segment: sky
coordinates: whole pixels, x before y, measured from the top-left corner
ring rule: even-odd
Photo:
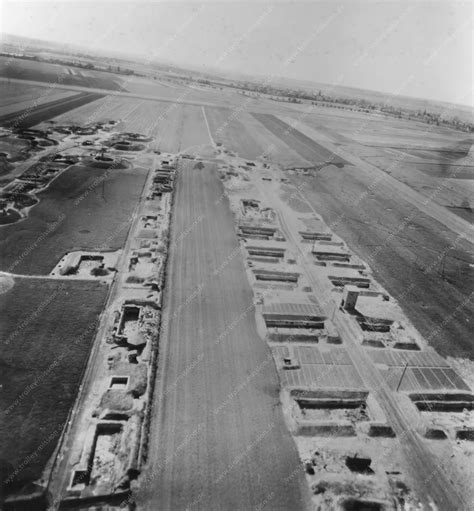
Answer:
[[[355,87],[473,106],[473,28],[474,2],[446,1],[337,1],[325,2],[287,1],[267,2],[263,1],[241,2],[231,0],[218,2],[146,1],[111,0],[90,2],[86,0],[43,1],[0,0],[0,28],[2,32],[104,50],[142,55],[151,60],[173,62],[178,65],[191,65],[195,68],[234,71],[252,75],[275,76]]]

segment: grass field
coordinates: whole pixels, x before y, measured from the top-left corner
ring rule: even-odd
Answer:
[[[235,109],[206,107],[206,114],[214,141],[220,143],[242,157],[248,159],[253,159],[263,157],[274,163],[290,167],[311,165],[309,161],[305,159],[270,131],[264,128],[260,122],[250,113],[244,110]]]
[[[192,152],[211,144],[207,129],[203,112],[201,106],[139,99],[120,98],[108,96],[93,103],[76,109],[59,116],[54,120],[59,123],[75,123],[79,124],[113,119],[121,121],[115,128],[121,131],[131,131],[141,133],[153,137],[152,148],[167,152]]]
[[[55,117],[56,124],[71,124],[84,125],[89,123],[105,121],[113,119],[118,121],[129,116],[136,108],[140,100],[111,96],[106,96],[93,103],[84,105],[73,110],[68,111]]]
[[[65,252],[76,249],[91,250],[95,249],[108,250],[121,248],[129,228],[130,218],[142,190],[146,174],[146,169],[108,170],[76,166],[67,170],[62,174],[43,192],[38,195],[40,202],[30,210],[28,217],[18,223],[0,227],[0,269],[16,273],[35,275],[49,273]]]
[[[190,105],[186,105],[184,108],[184,113],[183,126],[181,138],[181,151],[186,153],[197,154],[205,153],[207,149],[211,148],[212,141],[209,136],[206,125],[202,107]]]
[[[264,150],[260,144],[252,137],[249,131],[240,119],[235,115],[231,109],[225,108],[206,108],[206,114],[209,124],[211,132],[216,143],[221,143],[227,148],[245,158],[252,159],[256,159],[261,156]]]
[[[72,74],[66,66],[57,64],[20,59],[13,59],[5,57],[0,57],[0,77],[43,82],[54,84],[79,86],[112,90],[123,90],[122,87],[123,78],[114,74],[91,70],[80,70],[81,73]]]
[[[0,307],[2,311],[2,320],[0,324],[0,403],[3,418],[0,422],[0,447],[3,484],[13,490],[33,481],[39,477],[55,448],[75,397],[94,334],[96,323],[106,297],[107,287],[97,282],[59,281],[20,278],[15,280],[15,286],[0,296]]]
[[[350,112],[336,114],[328,110],[322,112],[318,111],[304,117],[303,123],[314,131],[316,135],[325,138],[391,175],[395,178],[411,187],[429,200],[447,208],[470,222],[474,222],[473,203],[471,198],[474,194],[474,156],[469,154],[474,138],[466,133],[457,132],[449,128],[400,119],[386,118],[379,115],[366,115]],[[298,116],[290,113],[289,119],[297,120]]]
[[[74,91],[60,90],[50,87],[43,87],[31,85],[26,82],[24,84],[18,83],[10,83],[7,81],[0,81],[0,116],[49,102],[55,100],[65,98],[77,94]]]
[[[294,127],[282,121],[274,115],[268,114],[254,114],[255,117],[270,131],[284,142],[301,156],[316,165],[319,164],[330,163],[337,166],[342,166],[348,163],[312,139],[306,136]]]
[[[114,128],[121,131],[134,131],[154,137],[152,144],[153,149],[170,152],[179,152],[181,143],[181,136],[183,121],[183,105],[171,103],[138,99],[107,96],[95,102],[65,113],[54,120],[58,123],[88,124],[86,123],[113,120],[121,121]]]
[[[38,105],[34,104],[25,108],[18,104],[18,110],[0,116],[0,125],[5,126],[24,129],[32,127],[46,120],[48,120],[64,112],[95,101],[102,96],[96,93],[86,93],[82,92],[69,96],[60,98],[44,103]]]

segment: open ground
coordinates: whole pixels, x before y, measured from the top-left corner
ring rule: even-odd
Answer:
[[[432,348],[472,372],[472,224],[472,143],[465,133],[405,120],[305,105],[287,105],[207,88],[174,86],[135,77],[112,82],[121,90],[106,96],[102,77],[67,73],[74,78],[72,94],[92,89],[105,96],[37,125],[40,129],[72,124],[83,126],[113,121],[114,137],[131,131],[153,138],[137,161],[126,151],[127,168],[98,169],[85,163],[72,165],[36,195],[39,200],[18,223],[0,226],[1,270],[33,276],[17,278],[15,287],[0,296],[4,300],[31,286],[50,286],[53,298],[64,280],[43,279],[69,251],[84,250],[83,259],[93,265],[100,256],[88,252],[123,249],[113,286],[127,281],[135,300],[152,299],[161,306],[163,260],[155,254],[169,255],[161,331],[147,350],[157,347],[156,380],[148,379],[153,395],[147,443],[142,455],[147,460],[132,492],[140,509],[162,509],[301,509],[319,503],[321,483],[311,472],[320,470],[321,432],[351,432],[358,450],[375,450],[384,443],[386,450],[377,458],[377,481],[384,496],[394,496],[391,482],[379,477],[390,463],[390,449],[397,449],[396,470],[413,481],[413,499],[435,500],[442,510],[454,503],[461,509],[460,488],[466,488],[472,401],[471,389]],[[82,331],[86,315],[98,316],[108,287],[97,282],[82,282],[80,273],[64,300],[43,327],[35,313],[42,305],[24,299],[42,339],[58,333],[50,331],[58,316],[70,317],[69,307],[78,307],[82,314],[66,324]],[[303,302],[320,316],[292,332],[279,325],[270,337],[260,314],[269,303]],[[54,486],[76,499],[82,480],[71,478],[71,465],[77,474],[91,474],[73,458],[82,438],[80,420],[91,420],[87,406],[71,429],[73,460]],[[81,402],[98,399],[97,378],[109,386],[109,361],[104,353],[86,376]],[[158,169],[156,151],[181,155],[174,193],[167,168]],[[363,313],[347,314],[341,303],[345,285],[356,285]],[[70,370],[75,382],[65,384],[73,396],[91,341]],[[332,438],[333,457],[347,458],[347,443]],[[29,321],[8,322],[2,341],[19,327],[30,333]],[[134,221],[140,228],[139,242],[132,254],[128,230]],[[98,331],[95,347],[111,349],[106,326]],[[448,465],[451,482],[443,470],[422,481],[424,468]],[[97,437],[107,447],[119,430],[110,435],[93,422]],[[110,294],[104,317],[114,318],[121,310]],[[105,413],[96,420],[120,421],[123,429],[133,421]],[[240,244],[235,233],[236,217],[242,214],[251,225],[239,230]],[[18,94],[18,112],[28,107],[29,88]],[[133,370],[141,353],[127,346],[126,356]],[[157,172],[155,189],[148,190],[144,182],[153,167]],[[167,251],[166,219],[172,203],[171,241]],[[340,392],[353,392],[349,408],[340,407]],[[31,466],[30,479],[40,473],[47,455]],[[160,201],[141,218],[134,218],[135,210],[154,203]],[[391,439],[379,443],[367,433],[371,428]],[[454,408],[441,418],[425,407]],[[321,418],[351,419],[342,425],[322,423]],[[14,316],[22,297],[5,304]],[[27,68],[33,80],[44,80],[33,65]],[[72,154],[89,149],[71,145],[64,150]],[[61,93],[50,100],[69,101],[73,96]],[[100,151],[99,141],[90,137],[94,155]],[[445,435],[442,448],[429,435]],[[73,399],[68,393],[63,412],[67,415]],[[92,296],[89,309],[80,304],[88,293]],[[324,408],[332,399],[337,401],[336,412]],[[384,413],[367,418],[376,408],[374,398]],[[48,439],[42,428],[34,443]],[[348,484],[358,488],[359,474]],[[382,315],[387,309],[395,316],[388,320]]]
[[[31,208],[27,217],[15,224],[2,227],[1,252],[1,270],[32,275],[43,275],[49,273],[65,253],[72,250],[115,250],[121,247],[126,236],[132,212],[141,193],[145,177],[145,170],[140,168],[128,169],[99,169],[90,167],[74,166],[65,171],[44,191],[38,194],[40,202]]]
[[[5,290],[4,285],[9,278],[0,273],[3,291],[0,295],[2,314],[0,334],[2,352],[0,357],[2,390],[0,398],[2,412],[0,449],[1,455],[2,491],[20,488],[26,483],[40,479],[45,466],[53,454],[66,423],[71,406],[75,399],[80,384],[99,316],[102,310],[108,287],[100,283],[70,282],[23,278],[14,279],[12,288]]]

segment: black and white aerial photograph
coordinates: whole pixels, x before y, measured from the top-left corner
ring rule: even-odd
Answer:
[[[474,511],[474,0],[0,0],[0,511]]]

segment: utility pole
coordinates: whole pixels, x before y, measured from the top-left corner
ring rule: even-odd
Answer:
[[[399,389],[401,384],[407,368],[408,367],[408,363],[407,361],[403,371],[400,379],[396,389],[396,391],[397,393]]]

